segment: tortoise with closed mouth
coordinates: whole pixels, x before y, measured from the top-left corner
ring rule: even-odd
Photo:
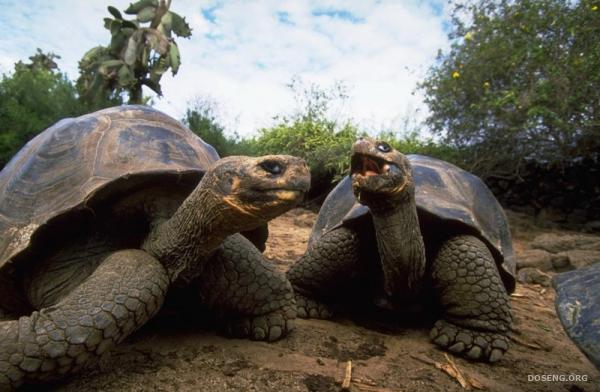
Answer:
[[[0,173],[0,349],[0,389],[12,389],[22,384],[53,380],[77,372],[124,339],[158,313],[169,287],[193,285],[196,300],[216,312],[222,319],[224,328],[235,336],[271,341],[279,339],[292,329],[296,311],[291,285],[240,232],[262,229],[268,220],[288,210],[301,200],[310,185],[309,170],[302,159],[283,155],[219,158],[215,150],[174,119],[151,108],[140,106],[121,106],[61,121],[32,139]]]

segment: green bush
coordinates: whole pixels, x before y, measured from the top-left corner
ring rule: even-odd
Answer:
[[[192,107],[187,109],[183,122],[193,132],[200,137],[207,143],[213,146],[221,157],[233,155],[239,155],[237,146],[239,138],[235,135],[229,138],[225,133],[225,129],[218,121],[214,113],[214,109],[211,104],[202,103],[197,102]]]
[[[405,154],[419,154],[433,157],[453,163],[462,166],[464,160],[463,158],[464,152],[458,148],[438,142],[431,138],[423,138],[418,131],[413,131],[405,135],[401,136],[389,131],[382,131],[377,136],[378,139],[386,141],[396,149]]]
[[[4,166],[19,149],[30,139],[50,125],[62,118],[80,114],[84,109],[78,100],[75,88],[69,80],[62,74],[43,69],[31,69],[23,67],[16,69],[12,75],[3,75],[0,84],[0,167]]]
[[[2,75],[0,82],[0,168],[2,168],[25,143],[48,127],[62,118],[76,116],[104,107],[121,103],[120,99],[109,101],[99,101],[93,106],[86,105],[79,99],[76,87],[64,74],[60,72],[54,60],[60,57],[52,53],[44,54],[38,48],[37,53],[30,57],[30,63],[16,62],[13,73]]]
[[[600,12],[597,1],[540,0],[507,1],[495,0],[454,0],[454,8],[449,36],[453,42],[449,49],[441,53],[422,84],[430,111],[427,123],[431,131],[443,137],[445,142],[462,150],[465,161],[465,167],[483,176],[518,177],[520,169],[532,160],[558,166],[586,158],[597,159],[600,148],[600,71]]]
[[[334,101],[344,101],[347,97],[345,84],[337,82],[328,90],[313,84],[307,87],[300,79],[293,79],[289,86],[294,93],[297,104],[296,110],[290,117],[280,116],[278,125],[260,130],[258,136],[248,139],[237,140],[233,149],[237,154],[250,155],[277,154],[288,154],[304,158],[310,167],[312,176],[311,195],[316,196],[329,189],[344,176],[348,174],[350,162],[349,156],[353,143],[361,136],[365,136],[366,132],[360,130],[358,126],[349,120],[342,122],[332,120],[327,116]],[[441,145],[432,139],[424,139],[420,137],[418,124],[408,117],[402,127],[407,133],[402,136],[390,131],[382,131],[376,137],[385,140],[403,153],[417,153],[428,155],[455,162],[461,162],[458,150]]]
[[[330,186],[331,182],[340,178],[348,171],[349,163],[348,155],[352,145],[360,134],[356,127],[350,123],[346,123],[340,129],[336,129],[335,122],[323,119],[302,119],[298,118],[289,122],[283,122],[271,128],[261,129],[258,136],[246,142],[245,148],[247,152],[253,155],[276,154],[286,154],[303,157],[311,168],[312,184],[313,189],[322,189]]]
[[[348,174],[350,163],[349,156],[353,143],[361,136],[367,135],[352,121],[341,122],[330,119],[328,115],[333,102],[347,98],[345,86],[339,82],[329,89],[325,89],[313,84],[307,87],[299,79],[293,79],[289,86],[293,90],[297,104],[296,110],[289,116],[278,116],[279,122],[272,127],[259,130],[258,135],[249,138],[229,137],[224,133],[224,128],[218,122],[215,115],[216,107],[214,102],[197,100],[188,111],[183,121],[197,134],[217,149],[221,156],[232,155],[247,155],[254,156],[272,154],[286,154],[300,157],[306,160],[311,170],[312,183],[309,197],[319,196],[330,189],[344,176]],[[401,135],[390,131],[382,131],[375,137],[386,141],[405,154],[416,153],[435,157],[456,163],[461,163],[461,150],[442,145],[430,138],[426,140],[420,136],[420,125],[408,116],[401,128],[406,132]]]

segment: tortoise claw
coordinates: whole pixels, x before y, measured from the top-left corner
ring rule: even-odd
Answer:
[[[430,333],[431,340],[437,345],[455,354],[477,361],[483,361],[496,362],[501,359],[508,348],[508,338],[502,334],[490,332],[485,332],[472,330],[455,325],[445,320],[438,320],[435,324]]]
[[[230,322],[226,325],[226,333],[230,336],[240,338],[247,338],[252,340],[273,342],[284,337],[295,328],[296,311],[290,305],[286,307],[264,315],[244,317]]]
[[[295,299],[297,307],[298,317],[308,319],[308,318],[321,319],[329,319],[334,315],[330,308],[326,305],[322,303],[297,293],[295,293]]]

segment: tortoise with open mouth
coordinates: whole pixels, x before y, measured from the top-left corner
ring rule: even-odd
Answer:
[[[217,313],[226,329],[235,336],[271,341],[280,338],[292,329],[296,311],[291,285],[240,232],[264,227],[267,221],[290,209],[302,199],[309,186],[309,171],[303,159],[283,155],[219,158],[215,150],[177,121],[151,108],[140,106],[121,106],[58,122],[30,141],[0,173],[0,353],[0,390],[15,388],[22,384],[54,380],[78,371],[128,336],[158,313],[169,287],[192,285],[196,301]]]
[[[515,287],[515,264],[507,219],[499,203],[479,178],[447,162],[419,155],[403,155],[383,141],[363,137],[353,145],[351,159],[351,175],[344,178],[325,200],[312,231],[306,253],[287,272],[295,291],[299,317],[329,318],[335,305],[344,304],[356,308],[363,302],[402,312],[417,303],[431,306],[431,310],[440,312],[429,336],[438,345],[450,351],[474,360],[495,362],[501,358],[508,348],[507,334],[511,323],[511,312],[508,295]]]

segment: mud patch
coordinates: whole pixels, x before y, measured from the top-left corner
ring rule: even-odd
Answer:
[[[329,340],[323,343],[323,352],[322,356],[327,357],[341,361],[356,360],[365,360],[377,356],[384,356],[387,350],[387,348],[381,338],[372,336],[368,337],[368,341],[360,343],[356,346],[349,346],[348,342],[340,343],[338,339],[333,336],[329,336]]]
[[[231,377],[235,376],[240,370],[247,369],[253,367],[252,363],[244,359],[238,359],[233,361],[227,362],[223,365],[222,371],[225,376]]]
[[[312,374],[305,377],[303,381],[309,392],[338,392],[339,390],[338,385],[333,377],[324,376],[320,375],[312,375]]]

